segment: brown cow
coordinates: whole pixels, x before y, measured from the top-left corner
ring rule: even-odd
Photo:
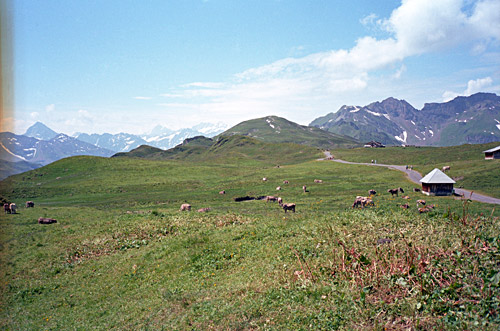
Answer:
[[[316,180],[315,178],[314,183],[321,183],[324,181],[317,179]]]
[[[288,210],[289,210],[293,211],[295,214],[295,210],[296,204],[294,203],[283,203],[280,205],[284,210],[286,214]]]
[[[212,209],[208,207],[204,208],[202,208],[197,210],[197,212],[208,212]]]
[[[34,202],[32,201],[26,201],[26,208],[34,208]]]
[[[360,206],[363,208],[369,205],[374,205],[373,200],[367,197],[359,196],[357,196],[352,206],[352,208],[356,208],[356,207]]]
[[[410,207],[408,203],[405,204],[400,206],[401,208],[405,209],[409,209],[409,207]]]
[[[284,184],[289,184],[289,181],[288,180],[284,180],[283,183]]]
[[[375,190],[371,189],[368,191],[369,195],[376,195],[377,192]]]
[[[425,206],[426,205],[426,201],[421,199],[416,201],[417,203],[418,206],[419,204]]]
[[[11,212],[10,208],[10,204],[9,203],[5,203],[4,206],[4,210],[5,214],[10,214]]]
[[[265,199],[266,202],[272,201],[270,202],[276,202],[278,199],[278,197],[272,196],[266,196]]]
[[[391,193],[392,196],[396,195],[397,196],[398,196],[398,192],[404,193],[404,191],[400,186],[399,188],[391,189],[390,188],[387,192]]]
[[[449,166],[443,166],[442,169],[443,172],[445,172],[451,169],[451,167]]]
[[[430,211],[430,208],[426,207],[420,207],[422,208],[418,208],[419,213],[425,213]]]
[[[180,208],[180,211],[190,211],[191,209],[191,205],[187,204],[182,204]]]
[[[41,224],[48,224],[57,223],[57,220],[56,220],[52,218],[49,218],[41,217],[38,219],[38,223]]]

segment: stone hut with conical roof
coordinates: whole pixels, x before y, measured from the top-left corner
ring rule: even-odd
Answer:
[[[431,195],[442,196],[452,195],[454,191],[453,186],[455,183],[455,181],[449,177],[440,170],[436,168],[429,173],[420,180],[422,184],[422,192],[427,195]]]

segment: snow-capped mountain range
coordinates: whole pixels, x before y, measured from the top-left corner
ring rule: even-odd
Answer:
[[[222,123],[214,124],[204,123],[188,128],[175,131],[162,126],[157,126],[149,133],[142,135],[135,135],[126,133],[112,134],[107,133],[97,134],[76,133],[72,136],[56,132],[40,122],[33,124],[23,135],[6,132],[0,133],[0,180],[14,174],[33,169],[53,162],[66,157],[81,155],[87,155],[109,157],[116,153],[129,151],[141,145],[148,145],[163,149],[168,149],[182,143],[185,139],[202,135],[208,137],[212,137],[226,130],[226,125]]]
[[[99,147],[108,149],[117,152],[127,152],[142,145],[147,145],[166,150],[181,144],[185,139],[197,136],[213,137],[223,132],[227,129],[226,125],[222,123],[213,124],[207,123],[202,123],[190,128],[186,128],[175,131],[160,125],[156,126],[151,132],[141,135],[137,135],[125,133],[111,134],[107,133],[101,134],[95,134],[77,133],[73,135],[76,139],[81,140]]]

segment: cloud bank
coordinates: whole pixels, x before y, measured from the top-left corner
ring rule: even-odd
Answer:
[[[212,116],[224,117],[228,123],[241,121],[242,117],[254,118],[271,114],[282,115],[299,122],[311,121],[310,109],[326,109],[355,95],[359,96],[372,86],[374,88],[383,81],[397,80],[406,73],[407,67],[403,62],[410,57],[430,53],[447,51],[459,46],[466,46],[478,53],[486,51],[490,45],[500,42],[500,1],[486,0],[471,3],[458,0],[403,0],[401,6],[392,12],[389,18],[379,20],[374,13],[360,20],[362,24],[371,26],[386,34],[386,39],[379,39],[369,36],[359,38],[351,49],[341,49],[311,54],[303,57],[290,57],[236,74],[231,82],[196,82],[184,85],[161,95],[170,100],[161,104],[165,110],[165,114],[174,114],[176,109],[182,109],[186,120],[203,117],[203,120]],[[472,93],[492,84],[492,79],[489,77],[469,82],[466,93]]]

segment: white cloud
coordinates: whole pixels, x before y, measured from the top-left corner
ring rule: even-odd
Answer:
[[[50,104],[45,107],[46,112],[50,112],[49,113],[54,111],[55,109],[55,104]]]
[[[471,80],[468,82],[466,91],[463,93],[468,96],[475,93],[484,91],[484,90],[492,85],[493,81],[491,77],[485,77],[487,78],[482,78],[474,80]]]
[[[31,112],[30,115],[31,119],[36,120],[39,118],[40,114],[37,112]]]
[[[135,96],[134,99],[139,100],[150,100],[153,98],[149,97],[139,96]]]
[[[493,86],[493,79],[490,77],[483,78],[479,78],[474,80],[469,80],[467,84],[467,88],[461,93],[452,91],[445,91],[442,96],[444,103],[451,100],[458,96],[469,96],[476,93],[481,92],[498,92],[500,89],[497,85],[497,87]]]
[[[93,126],[95,121],[95,120],[94,116],[90,114],[87,110],[82,110],[82,109],[77,111],[75,115],[68,119],[64,120],[64,125],[70,127],[66,129],[69,131],[74,130],[73,127],[76,128],[84,124],[84,126]]]

